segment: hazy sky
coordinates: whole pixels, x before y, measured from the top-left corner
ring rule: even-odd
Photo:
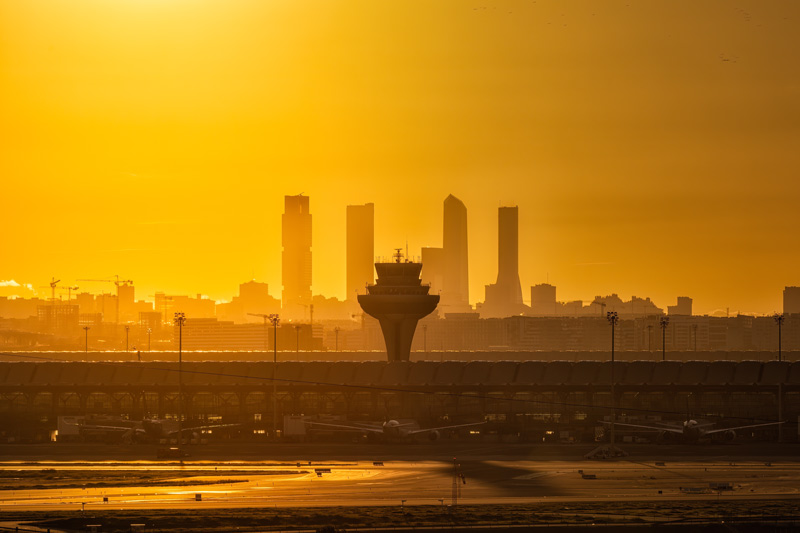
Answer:
[[[589,299],[600,294],[651,296],[661,307],[674,303],[676,295],[694,296],[696,313],[722,308],[763,313],[780,310],[782,287],[800,284],[800,66],[800,1],[590,1],[394,0],[334,1],[260,0],[6,0],[0,3],[0,279],[44,286],[52,274],[64,280],[117,274],[135,281],[140,298],[161,290],[230,299],[240,282],[256,277],[280,295],[280,220],[284,194],[309,194],[314,218],[314,293],[345,296],[345,205],[374,201],[376,214],[376,254],[386,256],[407,241],[413,255],[423,246],[441,246],[442,200],[452,192],[468,207],[471,301],[480,301],[496,274],[497,206],[520,206],[520,271],[526,300],[530,285],[548,280],[557,285],[559,299]]]

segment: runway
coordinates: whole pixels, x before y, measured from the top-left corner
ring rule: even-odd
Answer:
[[[23,463],[10,461],[0,463],[0,471],[7,484],[27,472],[46,471],[54,478],[55,488],[34,487],[0,491],[0,510],[28,511],[63,510],[209,509],[256,507],[387,506],[507,504],[528,504],[540,502],[636,501],[649,502],[711,499],[725,501],[780,499],[800,499],[800,461],[733,461],[708,458],[697,460],[657,461],[633,459],[604,462],[580,460],[541,460],[482,457],[456,459],[456,477],[452,460],[392,460],[377,464],[373,461],[272,461],[186,461],[182,464],[150,461],[100,461]],[[135,479],[115,486],[91,487],[92,482],[119,471]],[[151,486],[144,479],[140,485],[136,478],[158,472],[165,484]],[[714,491],[709,488],[710,483],[730,484],[731,490]],[[59,475],[70,479],[69,487],[57,487]],[[79,488],[74,485],[76,480],[84,479],[88,486]],[[456,500],[453,495],[454,478],[456,483]]]

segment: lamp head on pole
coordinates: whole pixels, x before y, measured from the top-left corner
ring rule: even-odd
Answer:
[[[617,312],[615,311],[608,311],[606,317],[608,321],[612,326],[616,326],[617,325],[619,321],[619,317]]]
[[[175,314],[174,312],[174,324],[182,327],[184,325],[186,320],[185,313],[180,312],[176,312]]]
[[[277,327],[279,325],[280,321],[280,316],[277,314],[271,314],[267,316],[267,318],[273,326]]]
[[[669,323],[669,317],[661,317],[659,321],[662,328],[666,328]]]
[[[776,313],[773,318],[778,326],[781,326],[784,322],[785,318],[784,314],[778,313]]]

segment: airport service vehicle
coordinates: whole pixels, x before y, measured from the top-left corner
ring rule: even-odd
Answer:
[[[688,419],[680,425],[672,423],[656,423],[652,425],[623,423],[617,422],[614,426],[648,430],[658,432],[657,442],[667,442],[675,440],[680,440],[687,443],[696,443],[708,439],[717,439],[728,443],[736,438],[736,430],[780,425],[785,422],[775,422],[738,426],[734,427],[713,429],[715,423],[711,422],[699,421],[692,419]],[[611,422],[602,422],[610,426]]]
[[[312,428],[329,428],[335,430],[366,434],[367,436],[382,437],[387,440],[413,441],[418,437],[426,436],[431,441],[437,441],[442,431],[468,427],[473,427],[485,424],[487,422],[480,422],[421,429],[418,422],[411,420],[407,421],[389,420],[381,424],[375,423],[366,423],[350,422],[338,424],[306,420],[305,424]]]
[[[184,452],[181,448],[177,447],[170,447],[168,448],[159,448],[157,451],[157,459],[163,459],[176,458],[181,459],[190,455]]]

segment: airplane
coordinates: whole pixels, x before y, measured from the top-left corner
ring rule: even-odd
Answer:
[[[413,441],[416,437],[427,434],[428,440],[435,441],[439,439],[441,435],[440,431],[467,427],[471,427],[486,424],[486,422],[480,422],[421,429],[418,422],[412,420],[405,422],[392,419],[381,424],[352,422],[348,424],[337,424],[308,420],[304,422],[312,427],[331,428],[340,431],[347,431],[365,434],[369,437],[382,437],[387,440]]]
[[[680,439],[687,443],[696,443],[706,439],[719,439],[725,442],[733,441],[736,436],[736,430],[779,425],[784,423],[783,421],[739,426],[729,428],[709,429],[716,424],[712,422],[700,422],[689,418],[680,426],[666,423],[659,425],[653,425],[618,423],[613,424],[618,427],[627,427],[654,431],[658,431],[657,442],[669,442],[675,439]],[[603,422],[603,423],[611,426],[611,422]]]
[[[109,443],[120,443],[125,444],[155,442],[164,439],[176,439],[179,433],[177,421],[165,419],[144,419],[140,421],[131,421],[116,417],[96,416],[72,416],[70,417],[59,417],[59,435],[66,437],[77,437],[81,440],[98,441]],[[195,439],[199,436],[199,432],[227,427],[240,426],[242,424],[218,424],[182,428],[183,439]]]

